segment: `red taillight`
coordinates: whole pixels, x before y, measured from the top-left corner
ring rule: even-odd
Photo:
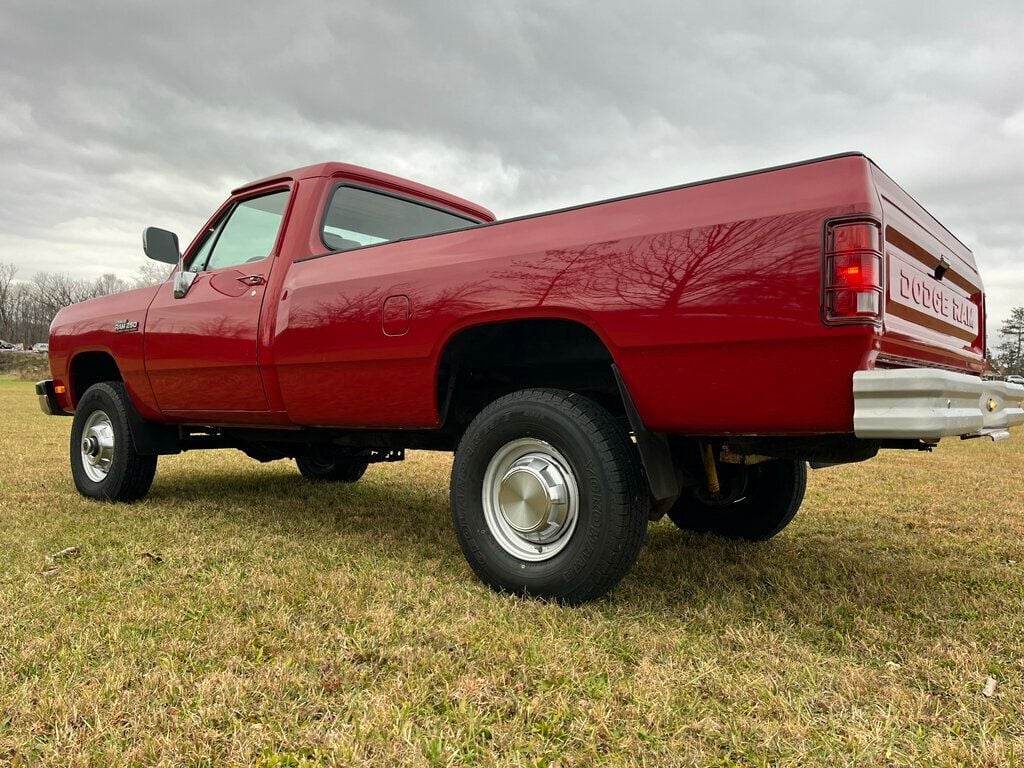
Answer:
[[[881,318],[882,272],[882,258],[879,225],[871,220],[830,224],[826,227],[825,278],[824,309],[826,321],[841,323],[875,323]]]
[[[830,251],[837,252],[866,251],[879,251],[879,226],[872,222],[856,222],[854,223],[837,224],[830,226]]]
[[[839,282],[859,282],[862,274],[862,269],[860,265],[850,265],[848,266],[840,267],[836,270],[839,277]]]

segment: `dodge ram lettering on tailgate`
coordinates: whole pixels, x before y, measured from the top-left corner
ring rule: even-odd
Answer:
[[[407,449],[454,451],[450,493],[455,532],[472,569],[492,588],[576,604],[608,593],[635,563],[649,522],[666,514],[682,529],[757,542],[783,531],[803,501],[808,467],[867,460],[881,449],[930,450],[942,437],[1003,437],[1024,420],[1024,385],[981,379],[985,366],[985,302],[972,252],[864,155],[851,153],[506,220],[467,200],[401,178],[346,164],[324,163],[265,178],[235,189],[182,254],[175,234],[151,226],[142,237],[147,256],[175,266],[165,283],[67,307],[53,320],[50,338],[51,378],[36,386],[45,413],[73,415],[69,461],[77,489],[89,498],[128,502],[144,497],[153,482],[158,456],[205,448],[234,448],[259,461],[294,460],[301,475],[313,481],[355,483],[371,463],[402,460]]]

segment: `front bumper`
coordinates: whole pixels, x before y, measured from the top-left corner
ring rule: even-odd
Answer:
[[[966,374],[943,370],[913,368],[859,371],[853,375],[854,411],[854,431],[858,438],[935,440],[951,436],[1004,436],[1007,429],[1024,423],[1024,386],[1001,381],[990,381]]]
[[[52,380],[44,380],[36,383],[35,388],[40,407],[44,414],[49,415],[70,415],[62,409],[57,399]]]

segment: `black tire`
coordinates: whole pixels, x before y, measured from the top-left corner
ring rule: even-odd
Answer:
[[[334,457],[330,458],[316,455],[298,456],[295,460],[301,476],[316,482],[329,482],[352,483],[357,482],[364,474],[368,466],[368,462],[356,459],[344,457]]]
[[[624,427],[596,402],[577,394],[560,390],[534,389],[515,392],[496,400],[481,411],[468,427],[456,451],[451,478],[451,505],[456,533],[465,556],[475,573],[493,589],[576,605],[603,596],[615,587],[636,562],[647,529],[649,497],[636,449]],[[486,515],[483,488],[488,466],[513,444],[539,442],[551,449],[552,460],[572,474],[564,488],[576,487],[575,521],[550,548],[560,550],[535,562],[517,556],[499,541]]]
[[[70,457],[72,474],[76,488],[84,496],[102,501],[133,502],[143,498],[151,487],[156,472],[157,456],[143,456],[136,451],[129,426],[127,409],[132,407],[124,386],[121,382],[107,382],[93,385],[85,393],[77,404],[72,425],[70,443]],[[104,459],[100,467],[87,468],[88,460],[85,454],[85,441],[97,434],[93,429],[86,435],[86,426],[99,418],[98,427],[106,434],[108,425],[113,441],[109,459]]]
[[[740,498],[729,503],[713,504],[702,494],[686,493],[669,509],[668,516],[680,529],[716,535],[731,539],[761,541],[769,539],[781,532],[795,516],[803,501],[807,482],[807,464],[801,461],[774,460],[747,467],[738,467],[737,471],[745,472],[743,491]]]

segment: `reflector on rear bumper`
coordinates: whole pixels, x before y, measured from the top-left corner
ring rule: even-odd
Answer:
[[[967,374],[935,369],[911,368],[854,372],[854,433],[861,438],[902,439],[937,439],[950,436],[966,436],[989,430],[1002,430],[1024,423],[1024,386],[1001,381],[988,381]]]

